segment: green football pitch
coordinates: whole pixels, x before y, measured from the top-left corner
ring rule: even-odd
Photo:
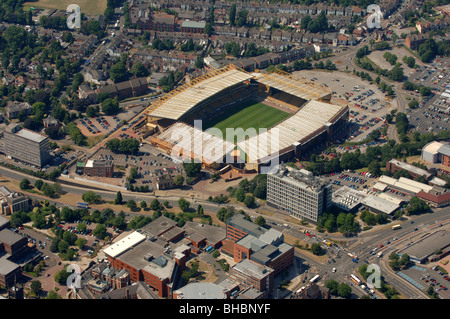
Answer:
[[[253,127],[258,135],[260,128],[268,129],[283,120],[290,116],[290,114],[254,100],[248,100],[241,103],[239,103],[228,108],[225,111],[203,125],[204,130],[205,129],[212,127],[218,128],[222,132],[224,139],[226,136],[226,129],[229,128],[235,129],[242,128],[244,131]]]

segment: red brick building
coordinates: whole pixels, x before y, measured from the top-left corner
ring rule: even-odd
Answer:
[[[190,254],[190,247],[183,244],[175,244],[179,239],[184,236],[184,231],[180,228],[176,226],[176,222],[163,216],[156,220],[124,238],[103,250],[112,268],[128,271],[131,282],[135,282],[142,281],[157,291],[157,294],[161,297],[171,297],[172,293],[172,283],[176,282],[181,273],[185,269],[186,261]]]
[[[291,265],[294,260],[294,248],[290,245],[284,243],[284,238],[282,233],[273,229],[268,230],[259,226],[252,222],[244,219],[243,215],[237,214],[227,221],[227,240],[228,244],[224,244],[222,250],[233,257],[235,262],[239,262],[248,259],[260,265],[272,268],[275,275]]]

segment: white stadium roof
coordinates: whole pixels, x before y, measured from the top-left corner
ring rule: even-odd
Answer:
[[[256,81],[263,84],[277,89],[303,99],[305,100],[318,99],[323,98],[331,94],[331,91],[322,86],[295,78],[293,78],[273,72],[269,74],[263,73],[255,73],[253,74]]]
[[[168,99],[152,112],[148,115],[152,116],[176,120],[195,107],[199,103],[232,86],[250,79],[254,76],[250,74],[236,69],[230,69],[228,71],[212,76],[193,85],[188,87],[172,97]]]
[[[311,101],[306,104],[295,114],[279,124],[265,132],[238,143],[238,147],[249,156],[252,161],[257,161],[280,151],[291,146],[298,141],[306,142],[308,137],[314,133],[320,133],[317,131],[326,129],[325,125],[331,121],[344,107],[317,101]]]
[[[234,144],[212,134],[207,131],[204,131],[181,122],[177,122],[159,135],[158,138],[172,145],[172,153],[177,157],[179,152],[207,163],[218,163],[222,162],[224,157],[235,148]]]

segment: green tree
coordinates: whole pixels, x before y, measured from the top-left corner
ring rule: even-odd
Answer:
[[[234,194],[235,197],[238,201],[243,202],[245,198],[245,192],[243,188],[241,187],[237,189]]]
[[[324,252],[320,244],[321,243],[315,243],[311,245],[311,251],[314,255],[318,255],[319,256],[324,254]]]
[[[428,212],[430,208],[428,204],[416,196],[415,196],[413,197],[412,197],[407,207],[406,208],[407,214],[411,215],[415,215]]]
[[[123,61],[119,61],[110,68],[110,76],[111,80],[115,82],[115,83],[127,80],[128,76],[128,72],[125,64]]]
[[[179,206],[180,208],[183,212],[187,212],[188,211],[190,206],[190,202],[183,198],[180,198],[178,201]]]
[[[42,180],[38,179],[38,181],[37,179],[34,185],[37,189],[41,190],[42,187],[44,183]]]
[[[155,200],[154,198],[150,204],[150,209],[155,211],[161,209],[161,205],[159,201],[155,198]],[[166,204],[165,207],[167,207]],[[168,205],[168,202],[167,203]]]
[[[66,266],[65,268],[61,270],[56,272],[54,276],[54,278],[55,282],[60,283],[58,284],[65,285],[67,282],[67,280],[71,274],[68,272]]]
[[[127,201],[127,207],[131,209],[131,210],[135,210],[137,209],[137,205],[135,201],[132,199],[131,199]]]
[[[331,295],[336,295],[338,294],[338,290],[339,284],[336,280],[332,279],[330,280],[329,280],[325,283],[325,287],[329,289]]]
[[[87,242],[88,241],[84,238],[77,238],[77,241],[76,239],[75,244],[78,248],[83,249],[84,249],[85,246]]]
[[[179,187],[183,186],[184,182],[184,177],[181,175],[177,175],[174,180],[174,184]]]
[[[30,186],[30,181],[28,179],[24,178],[25,179],[22,179],[19,185],[20,189],[23,190],[28,189]]]
[[[146,200],[145,202],[144,200],[140,202],[140,208],[142,209],[146,209],[147,207],[147,205]]]
[[[266,225],[266,221],[262,216],[258,216],[254,221],[254,223],[260,226],[264,226]]]
[[[235,25],[236,15],[236,4],[233,3],[230,8],[229,15],[230,25],[233,26]]]
[[[37,280],[33,280],[30,285],[30,287],[33,293],[37,296],[39,296],[41,294],[42,290],[42,286],[41,282]]]
[[[120,110],[119,102],[117,98],[117,97],[113,98],[106,98],[102,103],[102,112],[103,112],[107,115],[113,115],[117,114]]]
[[[67,231],[65,231],[63,235],[63,241],[65,241],[70,245],[74,245],[78,237],[77,235],[71,232]]]
[[[92,191],[89,191],[85,193],[82,195],[83,202],[84,201],[89,204],[96,204],[101,202],[101,196]]]
[[[107,230],[105,225],[103,224],[98,224],[94,230],[93,233],[93,235],[101,239],[104,239],[107,235]]]
[[[119,191],[116,193],[116,197],[114,201],[114,204],[119,205],[121,205],[123,203],[123,199],[122,195],[120,191]]]
[[[144,65],[140,62],[138,62],[134,64],[132,68],[132,73],[137,77],[145,77],[150,75],[150,72],[145,65]]]
[[[352,294],[352,290],[350,286],[348,284],[344,283],[340,283],[337,290],[338,290],[338,295],[344,298],[350,298],[351,294]]]
[[[196,177],[200,174],[201,170],[201,163],[183,163],[183,167],[187,176],[190,177]]]
[[[244,201],[243,201],[246,206],[246,207],[250,208],[254,206],[255,204],[255,198],[251,195],[246,195],[244,199]]]

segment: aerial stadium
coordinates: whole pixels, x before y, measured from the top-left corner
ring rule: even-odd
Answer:
[[[147,108],[147,126],[153,133],[149,139],[151,144],[164,150],[174,158],[200,161],[207,167],[218,169],[231,165],[236,169],[260,172],[265,167],[271,166],[274,162],[288,161],[295,157],[301,159],[307,158],[322,146],[337,139],[344,133],[348,118],[348,106],[339,106],[330,103],[332,93],[328,88],[306,80],[297,78],[290,74],[276,69],[272,73],[248,72],[234,65],[229,65],[200,76],[166,94]]]

